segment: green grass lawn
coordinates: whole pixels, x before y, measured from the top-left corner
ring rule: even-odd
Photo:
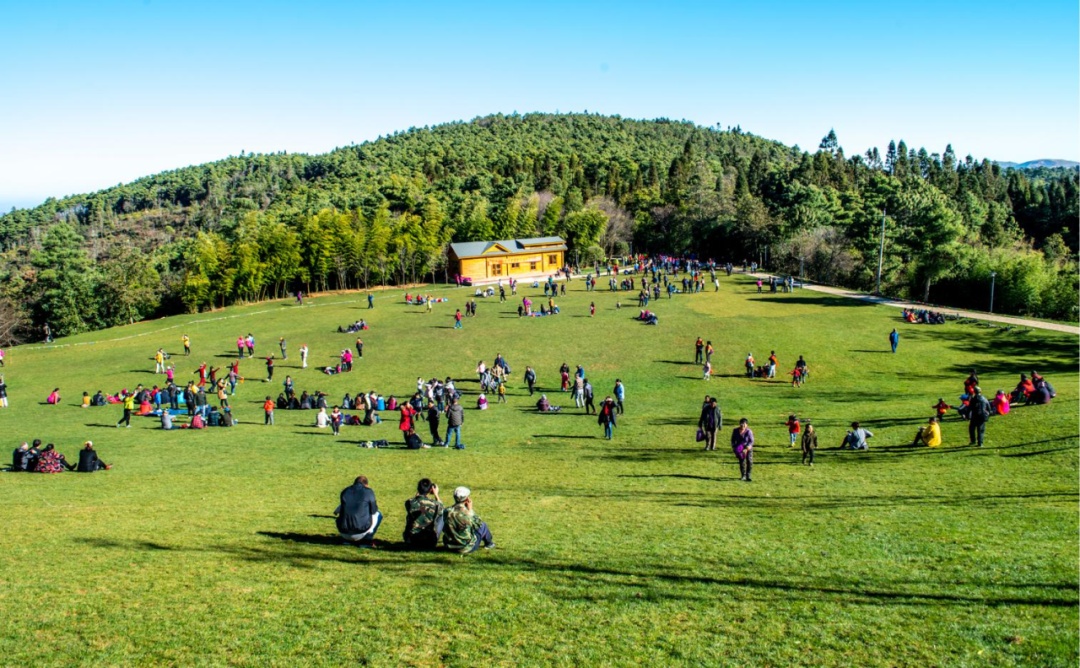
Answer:
[[[518,319],[515,302],[479,299],[479,315],[455,332],[451,317],[467,291],[435,288],[453,299],[430,314],[401,302],[404,291],[379,292],[372,311],[360,295],[324,295],[299,308],[286,300],[156,321],[8,351],[10,407],[0,411],[0,429],[8,446],[39,437],[74,458],[81,441],[91,438],[113,470],[93,475],[0,475],[0,619],[0,663],[7,665],[437,665],[1076,666],[1078,659],[1078,338],[1039,330],[1022,335],[970,325],[906,326],[895,309],[812,293],[757,295],[748,281],[722,278],[722,290],[654,301],[659,327],[632,321],[638,309],[630,294],[585,293],[574,280],[557,317]],[[282,387],[263,383],[264,364],[245,361],[234,410],[242,424],[232,429],[160,432],[154,419],[136,419],[132,429],[115,429],[119,407],[80,409],[80,394],[158,382],[151,357],[160,345],[177,352],[184,332],[194,341],[192,357],[173,357],[182,380],[202,361],[221,365],[235,353],[235,338],[250,331],[265,355],[286,335],[291,356],[277,367],[276,382],[292,373],[298,390],[324,390],[332,399],[366,390],[409,396],[419,375],[459,378],[467,406],[463,450],[362,449],[357,443],[378,437],[400,442],[394,415],[375,427],[344,427],[339,438],[312,428],[313,411],[278,411],[276,427],[262,426],[261,402]],[[448,490],[467,484],[499,547],[468,556],[400,551],[404,501],[426,475]],[[1055,384],[1059,396],[1050,407],[1020,407],[990,422],[984,449],[967,447],[966,423],[950,415],[939,450],[908,447],[939,396],[954,404],[970,367],[979,369],[983,390],[1011,389],[1020,373],[1036,368]],[[341,546],[331,517],[339,491],[360,473],[369,476],[385,517],[379,550]],[[626,408],[612,442],[557,389],[559,364],[583,364],[601,400],[619,377],[627,387]],[[297,348],[308,342],[313,367],[329,363],[356,339],[335,329],[360,317],[369,319],[364,357],[353,373],[331,377],[299,366]],[[475,411],[475,364],[505,354],[515,375],[507,404]],[[761,361],[776,350],[782,379],[801,353],[812,371],[805,387],[740,377],[747,351]],[[754,483],[740,483],[726,433],[744,415],[757,436]],[[693,435],[704,394],[719,394],[726,425],[716,452],[702,452]],[[816,424],[822,448],[812,470],[788,444],[784,421],[792,411]],[[528,363],[562,414],[538,415],[520,379]],[[851,420],[859,420],[876,434],[867,453],[836,450]],[[713,340],[715,377],[706,383],[691,360],[698,335]],[[898,355],[888,353],[887,334],[895,325],[902,335]],[[42,405],[55,386],[62,389],[63,406]]]

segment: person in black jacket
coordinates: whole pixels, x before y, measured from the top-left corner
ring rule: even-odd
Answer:
[[[104,463],[98,456],[96,451],[94,450],[92,441],[87,441],[79,454],[79,461],[77,468],[77,472],[94,472],[111,468],[111,466]]]
[[[12,463],[11,472],[25,472],[29,470],[30,446],[29,442],[23,442],[20,446],[14,449]]]
[[[347,543],[362,547],[371,547],[377,530],[383,517],[378,508],[374,492],[369,488],[366,476],[360,475],[355,479],[354,484],[344,489],[340,495],[340,504],[335,511],[337,527],[341,536]]]

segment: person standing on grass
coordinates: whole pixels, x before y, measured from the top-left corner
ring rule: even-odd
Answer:
[[[775,378],[776,370],[778,363],[778,359],[774,351],[772,351],[768,359],[769,364],[768,367],[768,378]]]
[[[754,436],[748,425],[748,419],[741,418],[738,426],[733,431],[731,438],[731,447],[739,462],[741,481],[751,482],[753,459]]]
[[[456,309],[456,312],[454,318],[455,323],[454,326],[455,329],[462,329],[462,319],[463,317],[460,309]]]
[[[8,387],[4,378],[1,374],[0,377],[0,408],[8,408]]]
[[[461,428],[464,418],[464,411],[457,396],[454,396],[450,404],[447,409],[447,421],[448,427],[445,440],[446,445],[449,446],[451,433],[455,438],[454,449],[465,449],[465,444],[461,442]]]
[[[624,411],[625,388],[620,379],[616,379],[615,385],[613,389],[615,397],[617,409],[617,413],[621,415]]]
[[[355,346],[357,353],[357,357],[363,359],[363,351],[364,343],[360,337],[357,337],[355,344]]]
[[[462,486],[455,489],[453,495],[456,504],[444,511],[444,521],[443,538],[444,546],[449,550],[463,554],[474,552],[482,545],[486,549],[495,548],[495,543],[489,527],[474,513],[471,495],[471,489]]]
[[[534,392],[534,388],[536,380],[536,375],[534,371],[531,366],[527,366],[525,371],[524,378],[528,386],[530,396],[533,396]]]
[[[279,337],[279,348],[282,355],[283,360],[287,360],[287,343],[285,337]]]
[[[443,532],[444,522],[443,514],[445,509],[439,496],[438,486],[429,479],[425,478],[418,482],[416,495],[405,502],[407,517],[402,539],[407,545],[415,549],[436,549],[439,538]]]
[[[155,360],[155,374],[163,374],[165,371],[165,357],[163,349],[159,348],[155,354],[154,358]]]
[[[802,463],[806,464],[809,459],[809,466],[813,468],[814,456],[817,446],[817,438],[816,431],[811,423],[808,421],[805,426],[801,441],[802,455]]]
[[[707,381],[711,379],[711,373],[712,367],[711,362],[706,361],[703,366],[703,380]]]
[[[182,337],[182,342],[184,350],[184,355],[189,357],[191,352],[190,341],[190,337],[185,333]]]
[[[264,425],[268,425],[270,426],[274,425],[274,417],[275,403],[270,396],[267,395],[263,406],[265,415]]]
[[[707,402],[703,405],[698,424],[698,428],[702,430],[705,435],[705,450],[710,451],[715,450],[716,433],[722,428],[722,413],[715,397],[710,397]]]
[[[274,356],[271,355],[266,358],[267,381],[272,381],[274,370]]]
[[[330,425],[334,436],[339,435],[340,428],[343,421],[344,417],[340,410],[339,406],[334,405],[329,417]]]
[[[789,447],[793,448],[795,445],[801,431],[801,426],[796,414],[791,414],[785,424],[788,427],[790,443]]]
[[[703,356],[704,346],[704,342],[702,338],[698,337],[695,343],[695,364],[702,364],[704,360]]]
[[[748,353],[744,361],[744,365],[747,377],[752,378],[754,374],[755,362],[752,353]]]
[[[589,306],[590,312],[590,317],[594,317],[595,313],[595,304],[594,302],[590,302],[590,308]]]
[[[440,414],[433,400],[428,400],[427,405],[426,419],[429,425],[429,429],[433,440],[433,445],[437,446],[441,446],[445,445],[440,437],[439,430]]]
[[[710,363],[714,352],[713,346],[711,340],[706,342],[705,349],[705,360]]]
[[[367,299],[368,309],[372,309],[374,308],[373,299],[373,294],[369,293],[367,296]]]
[[[992,412],[990,403],[982,393],[980,387],[974,386],[969,408],[970,419],[969,424],[969,445],[976,445],[982,448],[984,443],[985,426]]]
[[[375,534],[383,518],[378,508],[374,492],[369,488],[367,476],[360,475],[355,479],[354,484],[344,489],[340,494],[340,503],[334,513],[336,517],[336,524],[342,539],[348,543],[360,547],[372,547]]]
[[[301,358],[302,368],[307,368],[308,364],[307,363],[309,352],[307,344],[302,344],[299,350],[300,356]]]
[[[253,335],[249,332],[245,340],[247,351],[249,357],[254,358],[255,352],[255,339]]]
[[[115,427],[119,428],[121,424],[125,424],[126,428],[130,428],[130,418],[135,406],[134,394],[130,392],[129,394],[125,388],[122,393],[123,416],[120,421],[119,420]]]
[[[598,413],[598,424],[603,426],[605,437],[608,441],[613,439],[613,430],[616,425],[616,411],[614,402],[609,395],[603,402]]]
[[[889,335],[889,340],[891,347],[892,353],[896,353],[899,341],[899,336],[898,331],[894,328]]]
[[[245,340],[242,335],[237,338],[236,345],[238,351],[238,355],[239,359],[243,359],[245,350]]]
[[[597,411],[594,402],[594,389],[588,379],[583,379],[583,386],[584,406],[587,414],[591,413],[596,415]]]

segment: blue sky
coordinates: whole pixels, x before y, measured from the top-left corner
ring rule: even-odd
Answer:
[[[1077,0],[1014,2],[678,2],[499,3],[443,2],[170,2],[151,0],[84,2],[0,0],[0,211],[39,203],[47,197],[92,191],[153,173],[246,152],[323,152],[399,130],[501,112],[590,111],[636,118],[684,118],[703,125],[737,125],[755,134],[812,149],[832,127],[849,155],[899,139],[938,153],[950,142],[958,154],[1015,162],[1039,158],[1080,159],[1080,19]]]

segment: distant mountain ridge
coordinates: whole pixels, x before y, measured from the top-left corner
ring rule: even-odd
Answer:
[[[1048,168],[1055,168],[1059,167],[1066,168],[1073,168],[1080,167],[1080,162],[1060,159],[1038,159],[1019,163],[999,161],[998,164],[1004,169],[1025,169]]]

